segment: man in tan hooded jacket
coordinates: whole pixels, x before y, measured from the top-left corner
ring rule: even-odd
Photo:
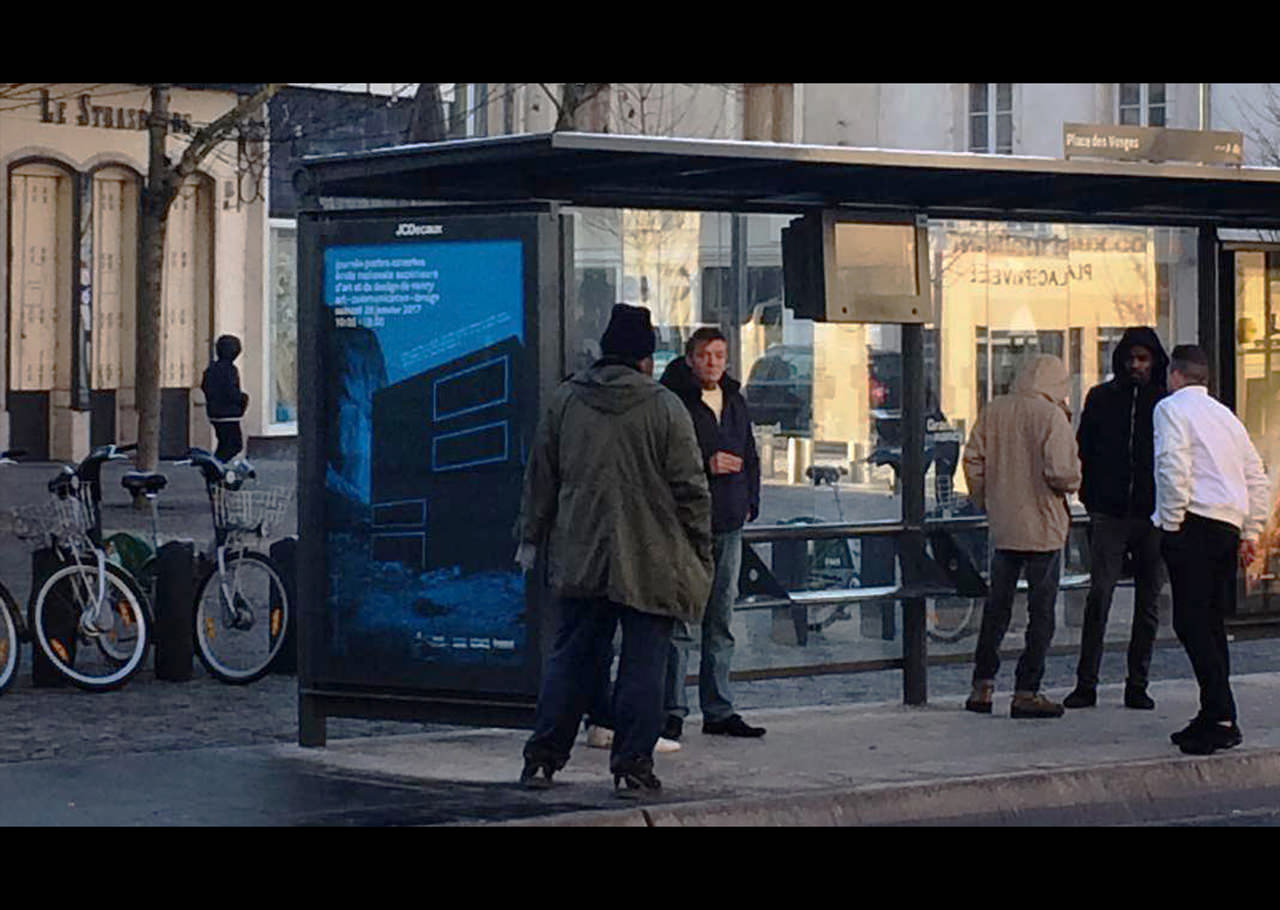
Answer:
[[[999,661],[998,650],[1009,626],[1018,577],[1025,571],[1029,588],[1028,607],[1029,619],[1024,649],[1016,668],[1011,717],[1061,717],[1064,708],[1039,693],[1047,651],[1055,629],[1054,608],[1058,589],[1062,551],[1071,522],[1066,496],[1081,485],[1081,467],[1067,406],[1068,374],[1062,361],[1052,354],[1029,357],[1020,370],[1011,393],[994,398],[979,417],[964,451],[963,466],[973,504],[987,511],[993,546],[989,591],[976,650],[972,693],[965,708],[980,713],[990,713]]]

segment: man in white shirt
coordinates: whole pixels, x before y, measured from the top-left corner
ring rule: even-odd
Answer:
[[[1163,532],[1161,547],[1172,585],[1174,630],[1188,654],[1200,688],[1200,711],[1187,727],[1170,736],[1184,753],[1204,754],[1238,745],[1242,740],[1229,681],[1229,654],[1224,619],[1235,595],[1237,561],[1246,564],[1252,560],[1267,513],[1269,484],[1262,462],[1243,425],[1231,411],[1208,395],[1208,361],[1204,351],[1196,345],[1180,345],[1172,352],[1169,379],[1170,394],[1154,408],[1156,507],[1151,521]]]

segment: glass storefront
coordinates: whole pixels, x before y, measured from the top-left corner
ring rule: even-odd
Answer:
[[[762,463],[762,504],[756,528],[800,523],[859,522],[900,518],[901,411],[903,392],[901,331],[896,325],[814,323],[784,306],[780,232],[793,216],[742,215],[746,261],[744,294],[734,295],[731,214],[710,213],[575,209],[574,291],[565,316],[565,365],[570,373],[594,360],[611,304],[621,301],[649,307],[660,336],[655,375],[683,351],[684,340],[700,325],[718,325],[730,340],[730,374],[743,382]],[[1153,325],[1167,347],[1197,340],[1196,232],[1182,229],[950,220],[929,223],[929,247],[936,322],[925,327],[926,510],[930,519],[973,515],[960,466],[961,447],[986,400],[1009,390],[1022,357],[1038,352],[1062,356],[1073,378],[1070,403],[1076,419],[1089,388],[1111,377],[1111,355],[1126,326]],[[806,637],[766,611],[739,610],[741,669],[882,660],[902,655],[895,611],[873,604],[811,608]],[[895,583],[892,542],[869,537],[861,540],[810,541],[802,557],[804,572],[789,574],[788,589],[852,588]],[[974,646],[980,604],[957,601],[930,604],[931,651],[965,653]],[[1056,645],[1078,642],[1084,591],[1063,591]],[[1073,532],[1065,574],[1078,583],[1088,573],[1083,527]],[[1131,590],[1118,589],[1109,629],[1116,641],[1127,637]],[[960,541],[985,573],[985,533]],[[787,548],[763,543],[754,550],[781,578],[779,551]],[[1010,644],[1023,633],[1016,614]],[[1280,417],[1272,423],[1280,442]]]
[[[1234,286],[1236,326],[1235,387],[1235,411],[1244,423],[1267,468],[1273,491],[1272,502],[1276,501],[1275,491],[1280,484],[1280,252],[1263,250],[1239,250],[1234,253]],[[1264,531],[1266,557],[1249,572],[1251,578],[1238,605],[1238,613],[1273,613],[1280,609],[1280,592],[1274,579],[1280,566],[1280,533],[1273,513]]]
[[[270,232],[269,270],[270,282],[267,298],[268,375],[267,380],[268,405],[267,420],[269,424],[291,428],[297,424],[297,307],[296,262],[297,233],[295,222],[272,220]]]

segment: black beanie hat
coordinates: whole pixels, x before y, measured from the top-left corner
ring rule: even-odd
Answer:
[[[653,354],[655,350],[655,335],[650,319],[650,312],[647,308],[631,306],[626,304],[615,304],[612,310],[609,323],[601,339],[601,350],[605,356],[614,356],[639,361]]]

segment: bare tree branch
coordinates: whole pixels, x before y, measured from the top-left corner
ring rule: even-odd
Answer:
[[[195,172],[208,153],[244,123],[283,87],[284,83],[267,83],[251,95],[243,98],[236,106],[196,133],[174,170],[178,183]]]

